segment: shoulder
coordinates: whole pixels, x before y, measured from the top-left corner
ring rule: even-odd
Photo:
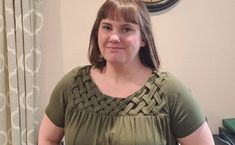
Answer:
[[[66,74],[64,76],[61,80],[66,82],[67,81],[68,81],[75,78],[79,75],[85,75],[89,74],[90,69],[91,65],[86,65],[84,66],[78,66],[74,68]]]
[[[168,103],[169,106],[174,105],[180,102],[186,102],[188,103],[193,98],[194,98],[193,94],[192,94],[190,89],[180,80],[176,77],[173,73],[165,71],[160,71],[156,72],[155,85],[156,83],[159,87],[160,85],[160,91],[163,95],[165,99]]]
[[[154,80],[155,79],[154,81],[160,83],[161,86],[170,91],[171,89],[172,91],[181,87],[185,85],[175,76],[175,75],[170,72],[164,71],[154,71],[155,76]]]
[[[65,74],[62,78],[57,84],[55,88],[55,90],[66,91],[66,92],[64,92],[65,94],[68,91],[69,93],[70,91],[71,90],[75,80],[78,75],[82,74],[82,72],[88,70],[89,67],[91,67],[87,65],[85,66],[78,66],[74,68]]]
[[[174,94],[175,92],[182,91],[189,91],[189,90],[183,82],[176,77],[173,73],[165,71],[156,71],[158,72],[154,72],[157,74],[158,78],[157,78],[160,82],[162,86],[163,90],[164,88],[164,93],[169,94],[167,95],[171,94]]]

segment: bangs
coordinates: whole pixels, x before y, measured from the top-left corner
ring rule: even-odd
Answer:
[[[126,22],[130,22],[136,24],[140,24],[140,18],[139,13],[136,6],[133,5],[133,3],[129,3],[128,1],[121,1],[123,2],[118,1],[114,1],[110,0],[107,4],[103,6],[101,13],[101,19],[108,19],[117,21],[122,20],[124,20]]]

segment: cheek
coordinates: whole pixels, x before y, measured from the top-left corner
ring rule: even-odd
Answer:
[[[97,38],[98,36],[98,44],[100,48],[103,48],[106,40],[105,35],[101,34],[103,33],[98,33]]]
[[[127,44],[131,44],[134,50],[135,49],[139,49],[141,46],[141,39],[138,37],[135,37],[131,38],[127,40],[126,41]]]
[[[97,38],[98,40],[98,44],[99,48],[102,48],[102,42],[103,44],[102,39],[102,38],[98,32]]]

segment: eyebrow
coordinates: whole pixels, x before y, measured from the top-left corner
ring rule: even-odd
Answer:
[[[106,22],[102,22],[101,25],[112,25],[110,23]]]
[[[128,22],[123,22],[125,23],[121,25],[122,27],[129,26],[133,27],[137,27],[134,23]],[[111,26],[112,24],[109,22],[104,22],[106,21],[102,22],[101,21],[101,25],[107,25]]]

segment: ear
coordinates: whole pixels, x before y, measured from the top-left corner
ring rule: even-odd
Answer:
[[[145,41],[143,39],[141,42],[141,47],[145,47]]]

